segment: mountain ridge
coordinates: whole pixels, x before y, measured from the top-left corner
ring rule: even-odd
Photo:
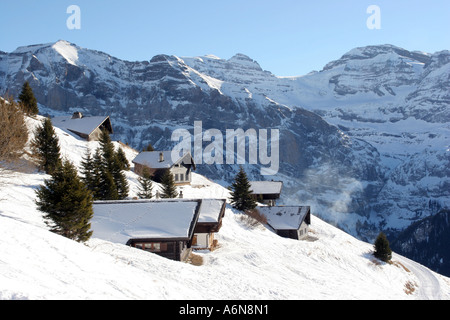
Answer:
[[[446,51],[430,54],[409,51],[392,45],[371,46],[352,49],[340,58],[327,64],[322,71],[296,77],[280,77],[261,69],[258,63],[246,55],[238,54],[227,60],[215,56],[185,57],[158,55],[147,61],[133,62],[121,60],[102,52],[84,49],[65,41],[22,48],[11,54],[0,54],[0,93],[8,91],[16,97],[25,79],[29,80],[43,112],[51,115],[81,111],[89,115],[111,115],[117,138],[139,149],[151,142],[158,149],[172,149],[171,134],[177,127],[191,130],[195,121],[202,120],[204,129],[215,128],[223,132],[230,128],[280,129],[280,173],[274,178],[285,181],[286,203],[299,202],[312,205],[322,218],[363,239],[371,241],[381,229],[402,230],[414,221],[436,213],[434,208],[426,205],[431,198],[441,209],[450,207],[450,199],[444,188],[449,184],[450,169],[444,165],[449,159],[449,110],[450,52]],[[238,169],[236,165],[200,166],[200,172],[225,184],[230,182]],[[245,166],[251,178],[261,179],[258,166]],[[431,164],[441,170],[426,170]],[[414,164],[415,171],[408,170]]]

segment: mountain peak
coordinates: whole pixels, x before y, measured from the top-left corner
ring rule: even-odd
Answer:
[[[53,45],[53,46],[57,45],[64,46],[76,46],[75,44],[71,43],[68,41],[60,39],[61,40],[56,41]]]
[[[236,54],[231,58],[228,60],[241,60],[252,61],[254,60],[250,58],[250,57],[246,55],[241,53],[238,53]]]
[[[59,40],[53,43],[40,44],[25,46],[18,47],[12,54],[37,54],[38,51],[52,49],[65,59],[69,64],[75,65],[78,59],[78,50],[76,45],[69,42],[65,40]]]
[[[61,55],[69,64],[75,65],[78,60],[78,51],[76,47],[76,45],[70,43],[64,40],[58,40],[52,47],[55,51]]]
[[[262,70],[262,69],[258,63],[258,62],[252,59],[248,56],[244,54],[240,53],[238,53],[228,60],[230,62],[239,64],[247,67],[248,68],[258,70]]]
[[[419,62],[423,63],[427,63],[430,59],[430,55],[426,53],[414,51],[409,51],[405,49],[389,44],[385,44],[383,45],[371,45],[363,47],[358,47],[351,50],[345,54],[339,59],[331,62],[326,65],[323,70],[328,70],[333,68],[339,65],[345,64],[348,60],[362,60],[371,59],[376,57],[380,55],[393,54],[397,55],[400,57],[406,57]]]
[[[356,48],[350,51],[343,56],[349,56],[365,58],[371,58],[379,54],[394,53],[399,54],[397,55],[408,57],[419,61],[423,59],[427,60],[429,54],[415,51],[416,52],[409,51],[400,47],[395,46],[390,44],[386,44],[382,45],[371,45],[369,46]]]

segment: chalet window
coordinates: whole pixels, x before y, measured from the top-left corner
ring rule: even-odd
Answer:
[[[149,251],[154,252],[160,252],[161,250],[161,244],[159,243],[150,243],[152,244],[147,244],[148,248]]]
[[[175,174],[175,181],[179,181],[179,175],[177,174]]]
[[[135,248],[151,252],[158,252],[167,251],[167,244],[165,243],[135,243],[134,246]]]
[[[180,174],[180,181],[183,182],[184,180],[184,174]]]

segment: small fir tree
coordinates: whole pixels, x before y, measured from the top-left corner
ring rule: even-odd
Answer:
[[[100,175],[100,179],[99,192],[96,198],[104,200],[122,200],[128,197],[129,189],[128,182],[122,168],[123,167],[114,149],[114,146],[107,131],[103,131],[100,137],[100,142],[101,162],[99,173]]]
[[[155,151],[151,143],[149,143],[146,148],[143,149],[144,153],[145,151],[147,152],[151,152]]]
[[[241,166],[239,172],[236,177],[234,182],[231,186],[231,202],[234,208],[241,211],[251,210],[256,208],[257,204],[252,195],[251,186],[246,174],[242,166]]]
[[[109,133],[105,130],[103,130],[101,134],[99,139],[100,147],[102,154],[104,164],[110,172],[112,171],[116,161],[115,156],[116,155],[114,146],[111,140]]]
[[[375,251],[374,252],[374,256],[379,259],[385,262],[387,262],[391,260],[392,256],[392,252],[390,248],[389,242],[385,234],[381,232],[380,233],[375,242],[374,247]]]
[[[125,173],[121,170],[119,165],[117,165],[116,170],[112,172],[112,176],[117,188],[118,200],[122,200],[127,198],[129,193],[129,187],[127,179]]]
[[[82,179],[83,183],[84,182],[88,189],[92,191],[93,187],[92,189],[94,178],[94,160],[92,157],[91,152],[89,148],[87,148],[85,154],[82,158],[81,165],[82,169],[81,172],[83,176]]]
[[[153,196],[152,192],[153,188],[152,180],[151,179],[151,175],[148,169],[146,167],[143,171],[142,175],[143,176],[138,178],[139,185],[138,190],[139,188],[139,191],[137,195],[140,199],[151,199]]]
[[[100,200],[118,200],[120,199],[117,186],[112,174],[104,168],[101,169],[101,170],[99,183],[97,197]]]
[[[94,198],[94,199],[98,199],[97,197],[99,193],[99,189],[100,183],[102,176],[102,166],[100,150],[98,148],[93,157],[89,148],[88,148],[85,155],[82,159],[81,165],[82,167],[81,171],[82,175],[82,180],[86,186],[91,192]]]
[[[92,171],[89,180],[85,180],[88,188],[92,193],[95,200],[102,200],[100,186],[101,188],[101,182],[104,176],[104,172],[102,160],[102,156],[99,148],[97,148],[92,159],[92,164],[87,163],[84,170],[88,170],[90,166]],[[86,175],[85,178],[86,179]]]
[[[93,215],[93,201],[91,193],[78,176],[75,166],[69,161],[65,160],[53,173],[51,179],[45,181],[43,185],[36,191],[37,195],[36,202],[39,210],[45,213],[44,218],[47,224],[51,227],[51,231],[70,239],[80,242],[85,242],[91,237],[92,233],[90,230],[90,220]]]
[[[166,170],[166,171],[162,177],[161,181],[162,189],[161,198],[177,198],[178,194],[177,189],[176,191],[175,181],[173,175],[170,171],[171,170]]]
[[[48,174],[52,174],[55,170],[61,163],[59,140],[52,125],[51,119],[46,118],[42,126],[37,128],[35,133],[35,137],[32,142],[32,149],[36,156],[38,161],[39,169],[44,171]]]
[[[36,115],[37,115],[39,111],[38,109],[37,100],[35,97],[31,87],[29,84],[29,82],[25,82],[22,88],[22,90],[19,96],[19,101],[23,108],[25,113],[31,115],[31,116]]]
[[[116,153],[117,160],[119,164],[121,170],[125,170],[126,171],[130,170],[130,164],[122,148],[119,147]]]

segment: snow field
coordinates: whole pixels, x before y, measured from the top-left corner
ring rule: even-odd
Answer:
[[[350,299],[425,299],[429,298],[450,299],[450,280],[434,273],[426,268],[398,256],[393,259],[405,265],[410,271],[394,264],[375,263],[371,254],[373,245],[360,241],[313,216],[310,235],[317,241],[298,241],[281,238],[262,226],[250,229],[240,221],[240,214],[228,206],[220,233],[215,235],[220,247],[213,252],[205,251],[195,252],[203,258],[203,265],[197,266],[165,259],[156,255],[122,245],[93,238],[86,244],[80,244],[49,232],[35,204],[35,190],[48,176],[36,172],[28,173],[15,172],[1,178],[0,191],[0,286],[0,299],[28,299],[37,300],[60,299],[106,299],[206,300],[210,299],[233,300]],[[228,190],[204,177],[194,174],[192,186],[183,187],[184,198],[228,198]],[[79,140],[57,129],[63,154],[78,165],[87,147],[94,151],[98,143]],[[137,178],[133,172],[127,172],[130,183],[130,197],[134,196],[137,188]],[[415,284],[415,291],[409,295],[405,293],[406,283]],[[136,154],[131,148],[125,152],[131,158]],[[29,120],[31,126],[36,124],[35,120]]]

